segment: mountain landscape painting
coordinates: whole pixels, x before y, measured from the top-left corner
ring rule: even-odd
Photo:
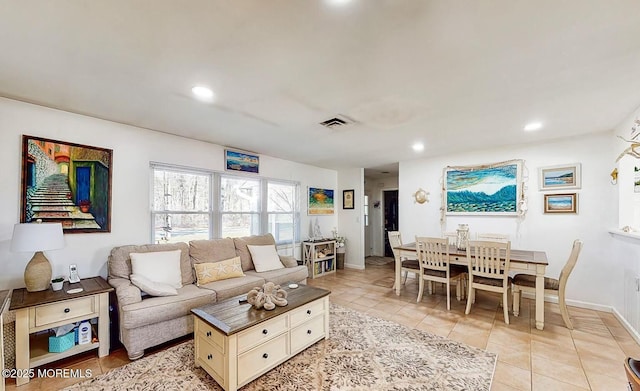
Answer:
[[[516,163],[482,166],[461,169],[447,168],[445,172],[446,188],[445,193],[447,214],[516,214],[517,206],[520,172],[520,164]]]

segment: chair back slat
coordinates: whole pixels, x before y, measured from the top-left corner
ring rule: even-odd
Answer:
[[[449,244],[446,238],[416,237],[416,250],[421,267],[433,270],[446,271],[448,270],[449,258]]]
[[[397,258],[397,250],[394,248],[402,245],[402,241],[400,232],[398,231],[388,231],[388,237],[390,246],[394,255],[394,258]]]
[[[476,236],[476,240],[481,241],[486,241],[505,242],[510,241],[510,239],[509,235],[504,234],[492,233],[477,233]]]
[[[469,271],[473,275],[490,278],[507,280],[510,261],[510,242],[480,241],[470,241],[467,247],[467,259]]]

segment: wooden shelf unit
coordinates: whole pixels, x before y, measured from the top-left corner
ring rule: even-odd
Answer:
[[[309,277],[313,279],[319,277],[329,274],[335,273],[336,267],[337,244],[335,240],[331,239],[322,239],[324,240],[310,241],[306,241],[302,242],[302,251],[303,263],[308,267],[309,273]]]

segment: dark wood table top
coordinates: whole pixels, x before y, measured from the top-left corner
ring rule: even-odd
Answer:
[[[63,289],[59,291],[53,291],[50,286],[47,290],[36,292],[28,292],[26,288],[14,289],[11,298],[10,310],[14,310],[72,299],[87,296],[113,291],[115,289],[109,285],[105,279],[101,277],[94,277],[83,279],[77,283],[71,284],[67,281],[64,282]],[[66,291],[75,288],[83,288],[82,292],[71,294],[66,293]]]
[[[237,296],[215,303],[192,309],[192,313],[218,330],[228,336],[285,313],[313,301],[329,295],[331,291],[302,284],[297,288],[293,289],[288,288],[287,283],[282,286],[288,293],[287,302],[287,306],[281,307],[276,306],[274,310],[256,309],[251,305],[245,302],[240,304],[240,301],[246,299],[246,294]]]
[[[549,265],[545,251],[527,250],[512,249],[510,251],[510,261],[515,262],[528,263],[544,265]],[[450,244],[449,249],[449,256],[466,257],[466,250],[458,250],[456,246]],[[404,244],[394,248],[397,249],[407,251],[416,251],[416,246],[415,242]]]

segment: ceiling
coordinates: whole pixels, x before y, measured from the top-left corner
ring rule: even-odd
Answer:
[[[0,95],[24,101],[327,168],[362,167],[385,171],[399,161],[494,146],[535,142],[613,129],[640,104],[640,1],[551,1],[354,0],[338,5],[326,0],[192,0],[0,1]],[[216,100],[208,104],[193,99],[191,88],[197,84],[212,87]],[[320,126],[320,122],[339,115],[354,122],[331,130]],[[524,124],[541,120],[544,128],[535,132],[523,132]],[[414,142],[423,142],[426,148],[419,154],[410,149]]]

